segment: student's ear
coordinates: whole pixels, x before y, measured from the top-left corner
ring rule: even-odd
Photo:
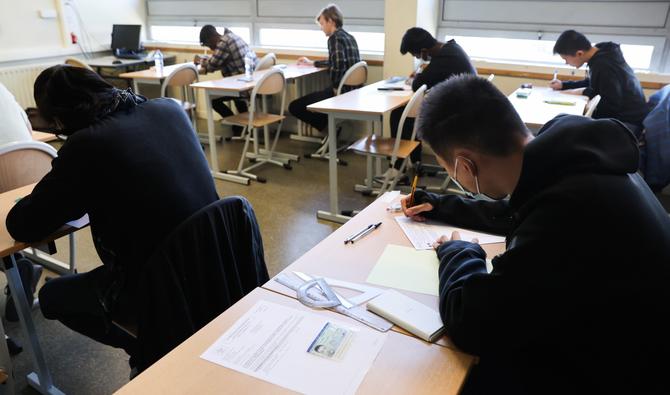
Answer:
[[[575,54],[575,58],[576,57],[581,59],[584,54],[584,51],[582,50],[577,50]]]

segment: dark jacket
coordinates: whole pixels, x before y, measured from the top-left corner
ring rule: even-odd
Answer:
[[[661,379],[668,368],[670,297],[670,218],[641,178],[637,175],[638,151],[635,138],[622,124],[613,120],[594,120],[576,116],[562,116],[550,121],[526,147],[521,176],[509,202],[486,203],[453,196],[417,195],[417,202],[431,201],[436,208],[431,215],[457,225],[506,233],[507,251],[493,259],[493,272],[488,274],[485,267],[486,254],[479,245],[463,241],[446,242],[439,247],[440,312],[450,337],[462,350],[481,356],[481,363],[468,384],[486,393],[668,393],[667,381]]]
[[[72,134],[62,146],[52,164],[52,169],[35,187],[33,192],[19,201],[9,213],[6,221],[9,232],[17,241],[39,241],[67,222],[79,218],[88,212],[95,246],[104,264],[132,272],[145,263],[162,240],[189,215],[218,198],[203,152],[187,116],[180,106],[170,99],[156,99],[140,103],[125,110],[119,110],[88,127]]]
[[[643,91],[639,81],[630,67],[625,60],[618,44],[611,42],[603,42],[596,45],[598,50],[588,62],[589,71],[587,79],[579,81],[563,81],[563,89],[586,88],[583,94],[591,98],[597,95],[601,95],[601,100],[593,114],[593,118],[614,118],[641,128],[643,120],[648,113],[648,109]]]
[[[270,279],[265,265],[262,239],[253,209],[248,201],[241,197],[229,197],[213,203],[196,212],[173,231],[152,256],[141,275],[143,285],[139,293],[140,306],[138,318],[138,353],[136,357],[140,371],[148,367],[254,289]]]
[[[417,74],[412,83],[412,89],[415,91],[423,85],[426,84],[429,90],[433,86],[455,75],[462,74],[477,74],[475,67],[472,64],[469,57],[462,48],[456,41],[452,39],[444,44],[437,55],[433,56],[430,62],[423,71]]]

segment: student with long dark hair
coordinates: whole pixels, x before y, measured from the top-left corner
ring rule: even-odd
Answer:
[[[39,294],[41,310],[47,319],[57,319],[70,328],[103,343],[124,349],[132,355],[135,345],[133,338],[111,323],[111,317],[133,317],[138,303],[135,296],[143,285],[138,283],[138,275],[143,265],[162,240],[178,225],[190,215],[218,198],[204,155],[188,118],[180,106],[168,99],[148,100],[127,90],[119,90],[106,82],[93,71],[59,64],[42,72],[35,82],[35,100],[42,116],[57,125],[68,138],[53,161],[51,170],[35,187],[32,193],[19,201],[7,216],[7,229],[16,240],[32,242],[45,238],[67,222],[88,214],[94,243],[103,265],[88,272],[55,278],[45,284]]]

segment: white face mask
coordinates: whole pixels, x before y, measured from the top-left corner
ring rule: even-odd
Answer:
[[[451,179],[456,185],[460,189],[468,196],[476,200],[491,202],[495,202],[503,200],[509,199],[509,196],[497,199],[489,196],[481,192],[480,189],[477,175],[474,176],[476,189],[476,193],[473,193],[465,189],[457,179],[456,180],[457,174],[458,164],[459,158],[457,157],[455,161],[454,168],[454,173]],[[467,161],[474,167],[474,163],[467,158],[461,158]]]

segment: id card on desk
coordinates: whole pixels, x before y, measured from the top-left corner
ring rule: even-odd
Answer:
[[[386,334],[361,326],[354,327],[343,322],[327,318],[309,311],[296,309],[267,301],[259,301],[233,324],[219,339],[202,354],[201,358],[222,366],[301,393],[333,395],[338,394],[354,394],[367,373],[385,342]]]

